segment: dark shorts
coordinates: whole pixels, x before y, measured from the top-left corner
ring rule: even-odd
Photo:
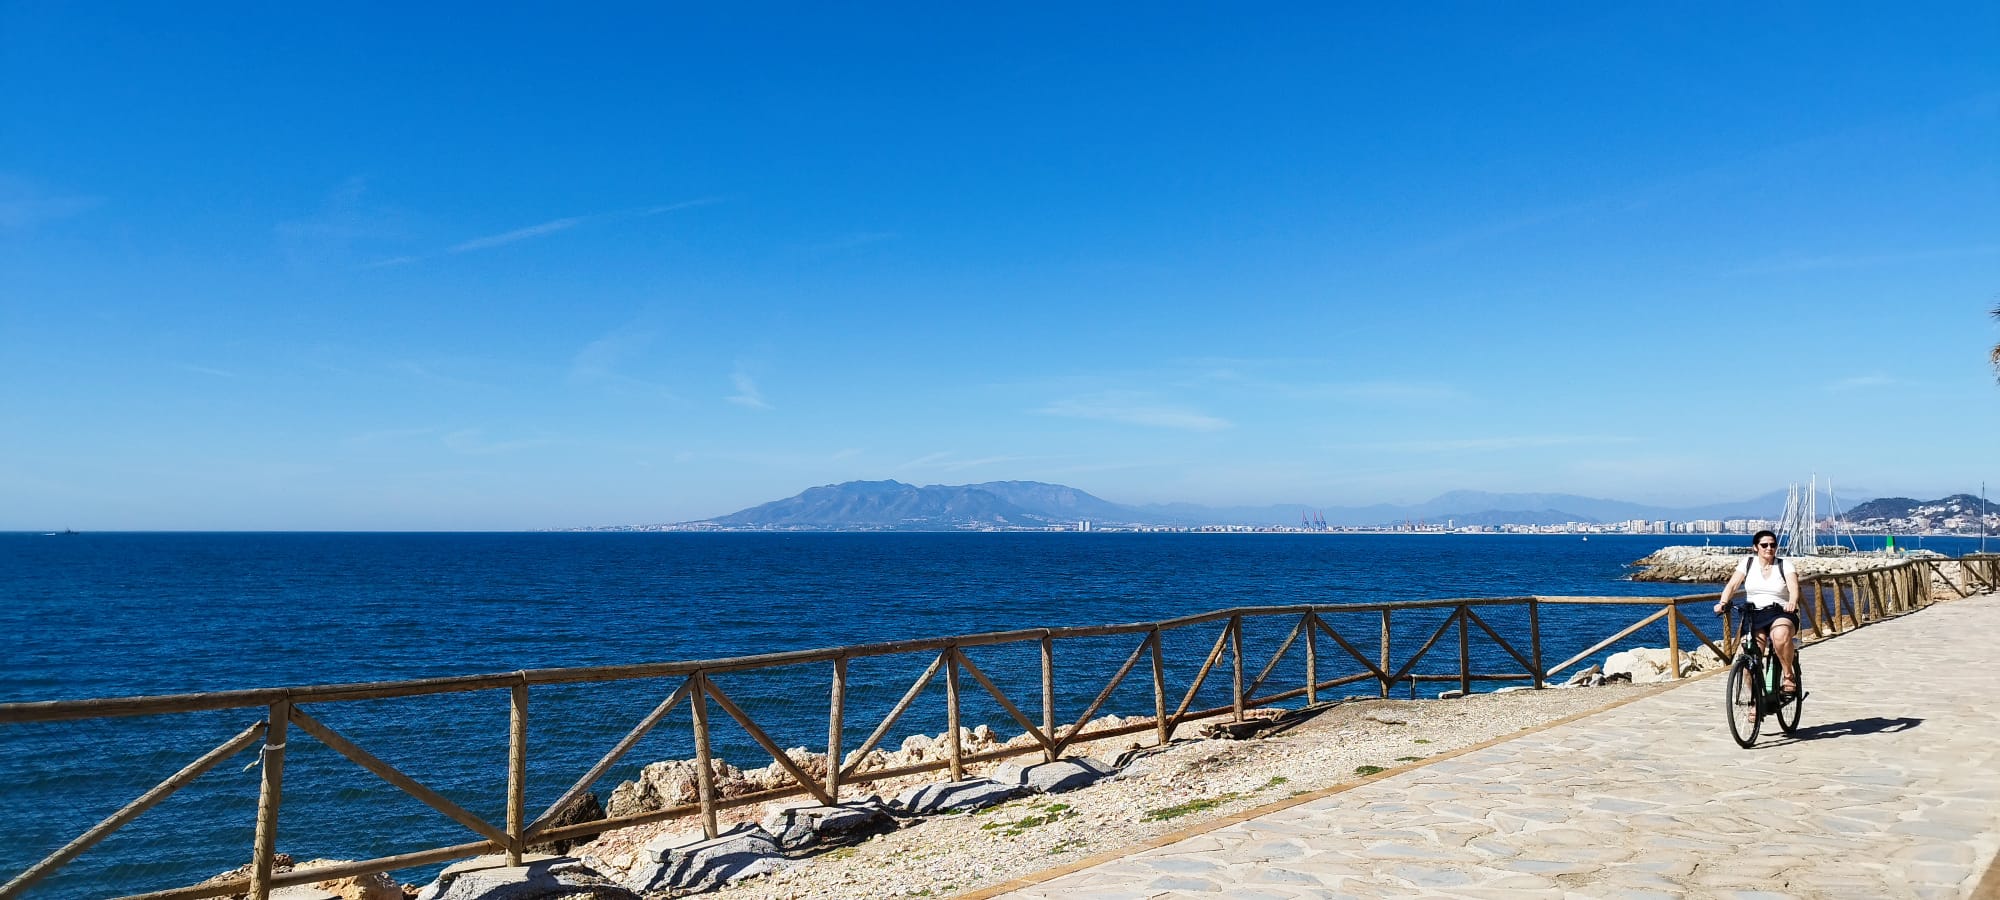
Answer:
[[[1789,622],[1795,634],[1800,626],[1800,619],[1796,612],[1785,612],[1782,607],[1773,605],[1766,607],[1751,607],[1750,612],[1752,628],[1759,633],[1767,632],[1774,623],[1781,620]]]

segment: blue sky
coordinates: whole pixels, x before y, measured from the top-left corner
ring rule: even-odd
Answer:
[[[2000,481],[2000,390],[1987,363],[2000,285],[2000,6],[1475,4],[1424,7],[1071,5],[959,11],[924,3],[900,6],[496,7],[3,4],[0,18],[0,529],[507,529],[692,520],[856,477],[939,484],[1020,478],[1068,483],[1121,503],[1415,502],[1446,490],[1561,491],[1668,504],[1740,499],[1819,473],[1843,493],[1937,495]]]

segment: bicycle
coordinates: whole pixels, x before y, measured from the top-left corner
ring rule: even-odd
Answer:
[[[1799,653],[1795,651],[1793,664],[1794,690],[1788,692],[1781,690],[1782,666],[1774,650],[1763,645],[1769,641],[1752,632],[1750,609],[1748,603],[1734,602],[1729,606],[1739,614],[1738,643],[1736,655],[1726,679],[1725,712],[1733,738],[1744,749],[1755,744],[1764,716],[1774,714],[1783,733],[1789,736],[1796,733],[1801,718],[1803,701],[1806,696]]]

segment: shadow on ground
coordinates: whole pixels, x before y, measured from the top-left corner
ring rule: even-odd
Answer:
[[[1870,717],[1850,721],[1800,727],[1791,737],[1795,740],[1808,740],[1906,731],[1922,724],[1923,719],[1911,717],[1886,718]]]

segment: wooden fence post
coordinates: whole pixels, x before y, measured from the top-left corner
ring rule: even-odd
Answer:
[[[1156,745],[1165,746],[1169,738],[1165,688],[1162,632],[1155,626],[1150,639],[1156,727]]]
[[[1530,596],[1528,603],[1531,649],[1533,668],[1533,685],[1537,690],[1545,687],[1546,676],[1543,661],[1539,625],[1539,599]]]
[[[844,763],[842,757],[844,730],[844,696],[847,672],[847,657],[836,657],[833,661],[833,672],[830,693],[828,736],[828,763],[826,791],[837,805],[839,801],[841,788],[841,773]]]
[[[947,747],[950,781],[956,783],[964,780],[962,757],[963,751],[960,730],[960,705],[958,652],[956,647],[946,648],[947,724],[949,739]]]
[[[716,795],[712,768],[705,674],[697,672],[689,676],[695,683],[690,695],[693,733],[696,752],[698,797],[704,835],[711,840],[719,835],[716,813]]]
[[[1040,642],[1041,658],[1043,730],[1052,743],[1059,740],[1056,730],[1055,697],[1053,667],[1053,638],[1045,633]],[[1045,747],[1043,751],[1045,761],[1051,762],[1056,759],[1056,755],[1051,747]]]
[[[1470,681],[1471,672],[1469,646],[1469,618],[1464,604],[1460,604],[1456,609],[1455,615],[1458,619],[1460,644],[1459,659],[1461,668],[1460,677],[1460,697],[1469,696],[1471,692]]]
[[[1305,614],[1305,621],[1303,627],[1306,633],[1306,698],[1309,706],[1317,703],[1317,667],[1316,634],[1318,623],[1316,613],[1309,609]]]
[[[1380,669],[1384,674],[1380,684],[1380,696],[1385,699],[1389,697],[1391,686],[1388,674],[1392,672],[1391,663],[1391,611],[1385,607],[1381,612],[1380,643]]]
[[[511,686],[510,695],[509,766],[507,808],[508,866],[521,867],[525,846],[524,836],[525,818],[525,793],[527,742],[528,686],[524,677],[521,683]]]
[[[1678,603],[1670,599],[1667,603],[1668,648],[1673,680],[1678,680],[1682,677],[1681,652],[1679,646],[1679,620]]]
[[[249,900],[269,900],[282,791],[284,761],[292,703],[288,699],[270,704],[261,761],[262,765],[256,827],[253,845],[252,875]]]
[[[1229,626],[1233,665],[1232,696],[1233,721],[1240,723],[1244,720],[1244,714],[1242,638],[1242,615],[1231,615]]]

